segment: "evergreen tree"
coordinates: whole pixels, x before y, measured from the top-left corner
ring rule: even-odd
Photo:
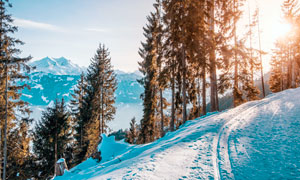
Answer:
[[[11,36],[17,31],[17,27],[12,25],[13,20],[10,14],[8,14],[7,9],[8,7],[12,7],[11,3],[7,0],[1,0],[0,3],[0,93],[0,105],[1,103],[0,112],[0,117],[1,121],[0,126],[0,150],[1,148],[0,157],[0,176],[2,175],[3,179],[7,179],[9,174],[14,174],[13,169],[14,164],[18,164],[14,161],[18,158],[17,157],[16,153],[9,148],[12,144],[13,133],[16,133],[16,131],[11,131],[16,128],[20,130],[20,127],[15,126],[21,124],[20,122],[23,116],[27,116],[30,112],[28,108],[28,103],[20,100],[21,94],[21,90],[26,87],[26,84],[20,85],[17,83],[27,78],[29,78],[21,73],[21,69],[28,70],[30,69],[25,63],[31,59],[30,57],[24,58],[16,57],[20,54],[20,50],[16,48],[17,45],[21,45],[24,43],[19,40]],[[16,116],[16,111],[20,111],[22,115],[21,118]]]
[[[194,76],[190,73],[192,73],[192,68],[193,60],[196,55],[195,51],[199,50],[199,42],[197,37],[199,37],[198,30],[200,29],[202,24],[197,21],[202,19],[199,15],[199,13],[201,17],[201,9],[199,5],[200,1],[193,1],[165,0],[163,3],[165,12],[164,21],[166,25],[167,37],[166,44],[164,45],[166,53],[168,57],[166,64],[168,69],[165,71],[170,73],[170,77],[175,78],[171,80],[172,98],[171,130],[173,130],[173,126],[175,119],[175,111],[176,107],[182,106],[177,112],[182,115],[182,123],[186,122],[188,118],[187,113],[187,105],[191,98],[188,93],[193,86],[188,86],[189,82],[194,83]],[[178,92],[175,92],[175,81],[176,79],[178,88]]]
[[[157,50],[157,46],[156,37],[157,29],[159,25],[159,21],[158,16],[154,13],[152,13],[147,17],[148,23],[144,28],[144,35],[146,39],[146,43],[142,43],[142,47],[139,51],[139,54],[143,60],[139,64],[140,68],[139,69],[142,73],[145,76],[137,82],[144,86],[144,92],[142,96],[144,109],[143,110],[143,117],[141,121],[141,132],[139,138],[139,142],[146,143],[154,141],[156,138],[157,131],[156,130],[157,117],[156,114],[158,107],[158,98],[157,94],[158,90],[158,85],[157,81],[158,79],[157,56],[156,54]]]
[[[88,157],[97,151],[97,147],[99,143],[100,139],[100,135],[103,133],[107,133],[107,123],[113,120],[116,110],[114,106],[115,100],[114,94],[117,86],[116,76],[113,69],[109,55],[108,49],[104,45],[100,44],[98,49],[94,57],[92,60],[87,72],[86,79],[87,86],[84,90],[86,94],[83,100],[83,110],[84,114],[83,121],[83,128],[84,126],[83,133],[84,137],[82,138],[87,140],[86,147],[85,157]]]
[[[36,126],[34,132],[33,146],[33,150],[36,156],[39,163],[39,170],[41,173],[37,176],[40,178],[46,179],[46,178],[54,175],[55,171],[55,164],[59,158],[65,158],[70,146],[72,143],[72,130],[70,124],[70,118],[69,114],[66,110],[65,104],[63,98],[61,102],[56,101],[54,107],[49,107],[42,113],[42,117],[40,122]],[[67,163],[69,163],[71,159],[67,159]]]
[[[127,142],[131,144],[135,144],[137,143],[138,133],[138,125],[137,127],[135,116],[133,119],[132,117],[130,124],[130,128],[128,132],[127,133]]]
[[[7,166],[8,166],[6,179],[27,179],[32,177],[31,171],[30,171],[29,167],[31,167],[30,165],[30,161],[32,157],[32,154],[30,153],[30,149],[29,145],[31,140],[31,136],[29,133],[29,125],[32,121],[30,119],[24,118],[19,121],[15,129],[14,129],[9,133],[8,142],[8,162]]]
[[[210,72],[209,70],[210,76],[210,95],[211,111],[218,111],[219,109],[218,98],[217,79],[217,75],[216,71],[217,71],[216,51],[216,34],[215,30],[216,22],[215,11],[217,10],[216,3],[217,3],[216,0],[210,0],[208,4],[208,9],[207,9],[209,14],[208,21],[209,25],[209,29],[210,45],[211,49],[209,53],[209,66]]]
[[[269,82],[270,90],[275,93],[275,92],[279,92],[284,90],[284,81],[283,77],[284,77],[283,67],[283,63],[284,59],[280,58],[280,56],[273,55],[271,62],[271,69]]]
[[[85,138],[86,136],[85,127],[86,113],[83,108],[84,104],[84,98],[86,94],[85,90],[87,85],[86,83],[84,74],[82,73],[74,90],[74,94],[72,94],[72,99],[70,103],[70,106],[72,118],[74,133],[74,137],[76,140],[74,146],[74,165],[81,163],[85,156],[87,139]]]
[[[163,37],[164,33],[162,23],[162,16],[161,18],[162,12],[162,5],[160,0],[156,0],[156,2],[154,5],[156,12],[157,19],[156,19],[158,22],[157,27],[155,31],[156,36],[154,37],[156,42],[156,60],[158,71],[158,76],[159,96],[160,102],[159,100],[160,114],[160,122],[161,120],[160,127],[160,136],[163,137],[165,132],[164,133],[164,128],[165,124],[164,123],[165,119],[164,114],[164,110],[166,106],[166,100],[167,99],[163,98],[163,89],[166,87],[165,78],[164,76],[160,76],[161,73],[162,75],[163,59]]]
[[[245,69],[244,67],[246,73],[248,73],[244,75],[249,78],[245,78],[245,82],[243,88],[243,90],[247,92],[246,93],[247,98],[249,101],[254,100],[258,100],[259,98],[259,93],[260,93],[257,87],[255,87],[254,78],[254,73],[262,68],[261,63],[259,60],[258,56],[263,52],[261,52],[254,48],[252,44],[253,38],[255,34],[253,30],[257,25],[258,27],[258,19],[259,21],[258,14],[258,9],[256,9],[251,22],[251,18],[250,5],[249,6],[249,25],[248,29],[249,29],[246,35],[249,37],[248,59],[248,65]],[[250,71],[248,67],[249,66],[250,67]],[[264,86],[263,89],[264,91]]]

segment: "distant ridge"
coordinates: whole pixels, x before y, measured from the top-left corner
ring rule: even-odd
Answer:
[[[69,60],[64,57],[56,58],[51,58],[47,56],[47,57],[44,58],[39,60],[34,61],[29,63],[30,66],[35,67],[35,71],[34,69],[33,72],[42,72],[47,74],[48,73],[55,75],[80,75],[81,73],[86,71],[86,68],[78,66],[78,65],[73,63]]]

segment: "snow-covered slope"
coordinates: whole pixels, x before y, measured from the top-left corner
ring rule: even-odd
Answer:
[[[152,143],[141,145],[129,145],[123,142],[115,142],[112,137],[108,138],[103,135],[103,142],[98,146],[102,153],[103,159],[101,163],[97,163],[93,160],[89,159],[69,171],[62,177],[57,177],[58,180],[63,179],[81,180],[88,179],[100,180],[105,179],[215,179],[239,179],[243,180],[247,179],[251,180],[270,179],[300,179],[300,174],[300,88],[271,95],[262,100],[250,102],[233,109],[220,113],[211,114],[205,117],[189,121],[177,131],[166,134],[166,136]]]
[[[29,63],[30,66],[35,67],[35,71],[34,69],[33,72],[37,72],[50,73],[54,75],[79,75],[86,70],[84,67],[81,67],[73,63],[69,60],[63,57],[57,58],[44,57],[43,59],[35,61]]]

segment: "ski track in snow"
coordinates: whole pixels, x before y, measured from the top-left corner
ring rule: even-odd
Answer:
[[[214,138],[214,151],[213,149],[214,155],[213,154],[214,160],[214,179],[218,180],[221,179],[234,179],[234,176],[232,172],[231,165],[231,160],[229,152],[230,150],[229,141],[229,137],[231,133],[238,125],[242,124],[244,119],[243,117],[247,116],[253,113],[253,109],[257,108],[266,104],[265,102],[260,102],[252,107],[239,110],[240,114],[233,118],[227,121],[220,129],[218,133]]]
[[[273,94],[262,100],[249,102],[238,107],[221,113],[216,113],[188,122],[175,132],[168,133],[162,138],[152,143],[141,145],[129,145],[123,142],[115,142],[110,138],[104,137],[104,143],[100,146],[103,156],[103,160],[99,166],[94,160],[89,159],[73,169],[64,176],[55,179],[92,179],[96,180],[105,179],[181,179],[214,179],[218,180],[231,179],[259,179],[300,179],[300,143],[299,139],[300,115],[300,88],[292,90],[288,90],[277,94]]]

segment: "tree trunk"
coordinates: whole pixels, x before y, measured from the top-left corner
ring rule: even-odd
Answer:
[[[281,61],[280,65],[281,63],[280,72],[280,83],[281,91],[285,90],[284,89],[284,85],[283,76],[283,63],[281,59],[280,63]]]
[[[203,80],[202,85],[202,114],[205,115],[207,114],[206,107],[206,68],[204,64],[203,68],[202,77],[202,82]]]
[[[81,132],[80,133],[80,148],[82,148],[83,141],[82,137],[83,139],[83,131],[82,133],[83,129],[82,125],[83,127],[83,125],[81,123],[80,128]]]
[[[235,46],[234,51],[234,59],[235,57],[234,64],[234,84],[233,97],[234,107],[237,107],[240,103],[240,101],[236,98],[238,98],[237,95],[239,92],[238,93],[239,87],[239,83],[238,72],[238,68],[239,62],[238,64],[237,50],[238,46],[236,30],[236,20],[234,23],[234,42]],[[235,6],[236,6],[236,2],[234,0],[234,11],[236,11]]]
[[[161,113],[160,111],[161,117],[161,137],[165,136],[164,135],[164,121],[163,106],[163,95],[161,87],[160,89],[160,105]]]
[[[163,105],[163,94],[161,86],[159,89],[160,93],[160,107],[161,111],[160,109],[161,119],[161,137],[165,136],[164,135],[164,120]],[[158,1],[159,9],[158,7],[159,13],[158,11],[159,19],[158,17],[159,21],[159,26],[161,22],[161,2],[160,0]],[[161,51],[159,51],[161,49],[159,45],[159,40],[157,37],[157,48],[158,54],[157,52],[158,57],[160,53],[161,55]],[[159,74],[161,74],[161,68],[162,64],[161,62],[157,64],[159,64]]]
[[[182,67],[183,65],[182,69],[183,77],[183,82],[182,87],[183,85],[182,89],[183,87],[182,91],[183,99],[183,122],[184,124],[187,120],[186,104],[186,66],[185,53],[184,46],[182,46]]]
[[[83,109],[82,108],[83,96],[83,90],[82,86],[80,90],[79,103],[79,109]],[[83,124],[81,121],[80,128],[80,148],[82,148],[83,140],[82,141],[83,135]],[[83,80],[81,76],[81,82],[83,85]],[[80,114],[80,110],[79,111]]]
[[[8,105],[8,61],[6,58],[5,72],[6,76],[5,89],[5,102],[6,100],[5,107],[5,118],[4,135],[4,157],[3,174],[3,178],[1,179],[5,180],[6,178],[6,174],[7,158],[7,127]]]
[[[263,63],[262,59],[261,44],[260,29],[259,12],[258,15],[258,32],[259,42],[260,58],[261,72],[261,76],[262,90],[263,98],[266,96],[265,93],[264,79],[263,70]]]
[[[2,130],[5,128],[1,129],[0,127],[0,180],[3,178],[1,176],[2,172],[1,174],[2,170],[2,154],[3,156],[2,151],[2,137],[3,139],[2,134]],[[0,33],[0,47],[2,47],[2,33]],[[2,30],[2,19],[0,19],[0,24]],[[3,0],[0,0],[1,5],[3,4]],[[1,14],[3,10],[4,9],[1,9]],[[2,51],[0,51],[0,52],[2,55]]]
[[[292,55],[291,60],[291,82],[292,80],[291,84],[292,88],[296,88],[296,81],[295,72],[296,74],[295,69],[295,59],[294,61],[295,57],[294,51],[295,50],[291,49],[292,53],[291,51],[291,57]]]
[[[172,98],[171,101],[171,115],[170,130],[173,131],[174,131],[175,117],[175,99],[174,101],[175,95],[175,71],[174,73],[175,69],[176,68],[172,67],[171,83]]]
[[[1,176],[2,172],[1,174],[2,168],[2,130],[0,127],[0,180],[3,178]]]
[[[252,42],[252,33],[251,18],[251,13],[250,4],[248,1],[248,11],[249,15],[248,13],[249,17],[249,37],[250,53],[250,63],[251,69],[250,67],[251,73],[251,83],[253,87],[254,85],[254,64],[253,57]]]
[[[210,101],[211,99],[211,110],[212,112],[217,111],[219,110],[218,101],[217,102],[218,97],[217,88],[217,84],[216,65],[216,60],[214,36],[214,28],[215,24],[214,23],[214,12],[215,14],[214,5],[214,0],[211,0],[212,4],[211,3],[210,18],[210,23],[211,39],[213,46],[210,53],[210,83],[211,89],[210,87],[211,92],[210,97],[211,95]]]
[[[55,145],[54,143],[55,148],[54,146],[55,151],[54,154],[55,152],[54,156],[55,154],[54,167],[54,175],[56,175],[56,170],[55,166],[56,168],[56,163],[58,159],[57,158],[57,127],[58,129],[57,124],[57,118],[55,121],[55,143],[54,141]]]
[[[238,77],[238,63],[236,49],[235,51],[235,56],[234,71],[234,90],[233,95],[234,101],[233,99],[234,103],[234,107],[237,107],[239,104],[239,102],[237,98],[237,93],[239,92],[237,92],[239,88]]]
[[[197,89],[197,93],[198,95],[197,94],[198,100],[198,112],[197,116],[200,117],[201,115],[201,86],[200,88],[201,84],[201,81],[200,83],[201,79],[202,78],[197,78],[198,85]]]
[[[104,91],[102,86],[102,95],[101,99],[102,97],[101,104],[102,108],[101,109],[102,123],[101,128],[102,126],[101,134],[105,133],[104,132],[104,94],[103,90]]]
[[[165,136],[164,135],[164,118],[163,103],[163,96],[162,87],[159,87],[160,97],[160,108],[161,122],[161,137]],[[161,66],[160,64],[159,70],[159,74],[161,74]]]

